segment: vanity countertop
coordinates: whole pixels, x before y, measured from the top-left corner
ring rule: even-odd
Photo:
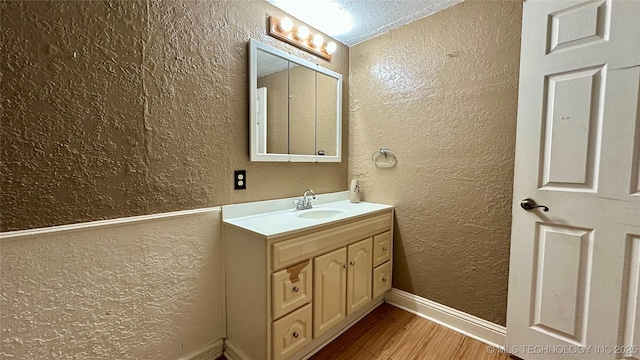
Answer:
[[[371,214],[393,208],[393,206],[367,202],[351,203],[348,199],[348,192],[343,192],[318,195],[312,209],[306,210],[295,210],[292,202],[300,197],[223,206],[223,223],[237,227],[269,238],[283,236],[297,231],[309,229],[328,224]],[[322,212],[322,210],[334,211],[337,215],[326,218],[304,218],[299,216],[311,212]]]

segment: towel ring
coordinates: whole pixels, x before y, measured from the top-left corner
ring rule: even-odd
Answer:
[[[376,167],[392,167],[396,164],[397,160],[395,155],[390,149],[386,148],[382,148],[377,150],[372,154],[371,159]],[[377,160],[384,156],[385,161],[379,161]]]

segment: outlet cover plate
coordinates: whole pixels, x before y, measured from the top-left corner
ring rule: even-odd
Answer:
[[[246,170],[234,170],[234,190],[241,190],[246,189]]]

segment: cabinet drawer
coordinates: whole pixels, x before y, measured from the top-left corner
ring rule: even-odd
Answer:
[[[373,270],[373,299],[385,292],[391,288],[392,272],[391,262],[389,261],[377,267]]]
[[[301,306],[311,301],[312,297],[312,271],[311,260],[307,261],[287,268],[272,274],[271,278],[272,284],[271,292],[272,300],[272,317],[276,319]]]
[[[287,358],[302,348],[310,342],[312,338],[312,312],[311,303],[302,308],[272,323],[272,349],[273,353],[272,360],[281,360]]]
[[[373,268],[389,260],[391,255],[391,233],[392,232],[388,231],[381,234],[374,236],[374,241]]]
[[[392,212],[390,211],[385,213],[331,228],[319,231],[291,239],[274,243],[272,252],[273,270],[279,270],[308,258],[325,253],[346,245],[354,241],[368,237],[391,229],[392,219]]]

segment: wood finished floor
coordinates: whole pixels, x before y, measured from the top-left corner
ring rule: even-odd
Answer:
[[[485,344],[398,308],[384,303],[312,357],[309,360],[455,360],[503,360],[510,359],[509,355],[488,351],[489,347]]]

